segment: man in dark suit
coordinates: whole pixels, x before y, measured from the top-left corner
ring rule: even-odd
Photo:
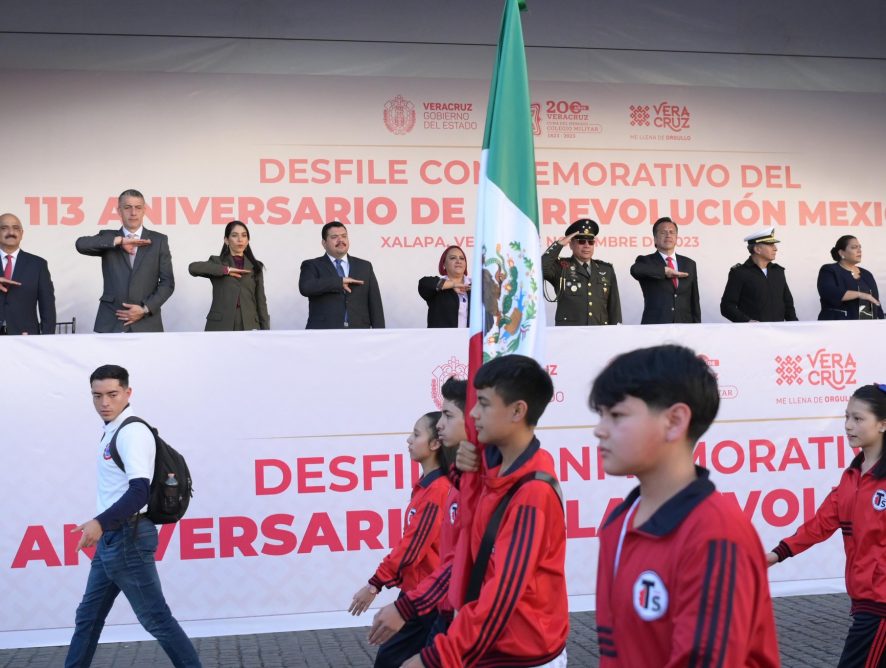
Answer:
[[[384,313],[378,284],[370,262],[348,255],[349,241],[346,227],[341,222],[333,221],[324,225],[321,232],[322,245],[327,254],[303,262],[300,269],[299,286],[300,293],[309,299],[309,313],[306,329],[370,328],[384,328]]]
[[[640,324],[693,323],[701,322],[698,282],[695,262],[689,258],[675,253],[678,234],[678,227],[668,216],[658,219],[653,225],[652,231],[656,253],[638,256],[630,270],[631,275],[640,283],[644,298],[644,308]]]
[[[0,214],[0,253],[2,261],[2,278],[0,282],[0,334],[54,334],[56,321],[54,289],[46,260],[20,249],[23,233],[22,222],[12,213]]]
[[[145,204],[144,196],[138,190],[126,190],[118,197],[118,211],[124,224],[121,230],[104,230],[95,235],[78,238],[75,247],[81,254],[101,257],[104,285],[93,331],[99,333],[124,332],[163,332],[161,308],[174,291],[174,278],[167,236],[144,228]]]
[[[774,227],[744,237],[750,256],[743,264],[736,264],[730,270],[726,286],[721,301],[721,314],[732,322],[773,322],[798,320],[791,292],[787,286],[784,268],[774,262],[777,252],[777,240],[774,235]]]

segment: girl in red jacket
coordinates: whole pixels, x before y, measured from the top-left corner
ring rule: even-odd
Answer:
[[[410,458],[422,466],[422,476],[414,487],[405,515],[403,538],[383,560],[367,584],[355,593],[348,612],[359,616],[369,607],[382,587],[400,587],[402,596],[435,570],[439,562],[439,538],[445,503],[450,486],[447,473],[455,457],[451,449],[443,448],[436,426],[441,416],[441,412],[430,412],[419,418],[407,440]],[[392,637],[380,646],[374,664],[375,668],[399,668],[405,660],[417,653],[424,645],[427,635],[438,614],[434,610],[428,614],[411,619]]]
[[[882,457],[886,430],[886,384],[870,384],[857,389],[847,405],[845,429],[850,445],[861,450],[843,474],[837,487],[831,491],[813,518],[802,525],[793,536],[782,541],[766,556],[770,566],[791,557],[828,538],[839,528],[842,532],[846,557],[845,578],[853,619],[838,666],[842,668],[886,668],[886,525],[886,458]]]

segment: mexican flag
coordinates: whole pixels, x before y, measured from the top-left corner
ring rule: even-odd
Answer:
[[[545,323],[542,295],[541,254],[539,231],[534,148],[529,88],[520,13],[522,2],[506,0],[494,72],[492,77],[481,160],[477,223],[474,242],[473,275],[470,310],[469,372],[466,412],[477,402],[472,379],[482,363],[498,356],[517,353],[540,359]],[[459,525],[468,528],[483,483],[479,474],[467,474],[462,477]],[[471,566],[467,541],[460,540],[450,587],[463,595]],[[477,444],[473,421],[467,418],[468,438]]]

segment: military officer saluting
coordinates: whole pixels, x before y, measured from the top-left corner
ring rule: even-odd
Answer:
[[[599,223],[589,219],[578,219],[566,229],[565,236],[560,238],[545,251],[542,257],[543,278],[554,287],[557,306],[555,318],[556,325],[613,325],[621,323],[622,317],[616,276],[612,264],[599,260],[594,260],[595,240],[599,232]],[[572,256],[560,258],[560,254],[567,243],[572,251]]]
[[[733,322],[764,322],[797,321],[797,317],[791,292],[787,286],[784,268],[774,262],[779,241],[775,237],[773,227],[744,237],[750,256],[744,263],[734,265],[730,270],[726,286],[721,301],[721,315]]]

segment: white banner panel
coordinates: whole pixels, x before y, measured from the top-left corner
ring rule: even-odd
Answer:
[[[177,283],[162,315],[168,331],[203,330],[210,299],[210,282],[187,275],[188,264],[221,251],[223,225],[236,217],[250,225],[254,252],[268,267],[266,286],[273,329],[300,329],[306,322],[307,302],[296,290],[300,262],[321,254],[320,225],[336,217],[349,225],[353,254],[375,263],[389,327],[423,327],[427,310],[416,289],[418,277],[435,273],[443,247],[459,243],[472,255],[478,171],[488,85],[484,80],[221,74],[0,71],[6,102],[0,114],[5,161],[14,167],[0,184],[0,203],[25,221],[24,248],[47,258],[55,278],[60,319],[77,316],[80,331],[91,331],[101,289],[99,261],[74,252],[75,238],[119,225],[114,200],[125,187],[143,190],[150,208],[146,224],[169,235]],[[882,285],[886,283],[882,147],[886,142],[886,96],[867,94],[539,81],[532,84],[542,243],[547,246],[577,217],[594,217],[602,226],[595,257],[615,264],[626,324],[638,324],[642,308],[641,290],[628,271],[637,255],[651,252],[650,222],[667,214],[680,224],[680,252],[697,260],[703,322],[723,322],[718,305],[730,267],[748,257],[742,237],[765,226],[775,226],[782,243],[777,261],[785,267],[801,320],[817,318],[816,275],[839,235],[856,234],[864,247],[864,262]]]
[[[410,465],[404,440],[415,419],[439,402],[439,386],[449,375],[466,371],[467,333],[458,330],[279,332],[3,338],[7,399],[0,456],[9,502],[0,519],[0,570],[5,603],[0,608],[0,647],[66,643],[88,571],[88,557],[74,552],[78,536],[68,531],[95,513],[95,453],[102,426],[91,404],[87,376],[102,363],[119,363],[130,369],[134,411],[158,427],[165,439],[186,454],[195,480],[195,495],[186,519],[160,529],[159,567],[169,603],[190,634],[204,635],[330,627],[367,623],[345,614],[352,593],[370,576],[399,533],[416,468]],[[591,380],[609,358],[625,350],[667,341],[684,343],[704,354],[718,375],[723,399],[718,419],[696,451],[720,489],[733,494],[770,548],[813,512],[853,456],[841,428],[846,399],[858,385],[883,378],[879,343],[886,332],[882,322],[550,329],[547,364],[557,391],[540,424],[539,438],[555,458],[566,498],[568,588],[573,610],[592,609],[597,555],[596,531],[606,513],[636,482],[605,477],[599,465],[592,430],[596,417],[585,407]],[[842,588],[842,546],[839,537],[770,571],[774,592],[815,593]],[[145,638],[122,598],[111,614],[104,638],[117,640]]]

